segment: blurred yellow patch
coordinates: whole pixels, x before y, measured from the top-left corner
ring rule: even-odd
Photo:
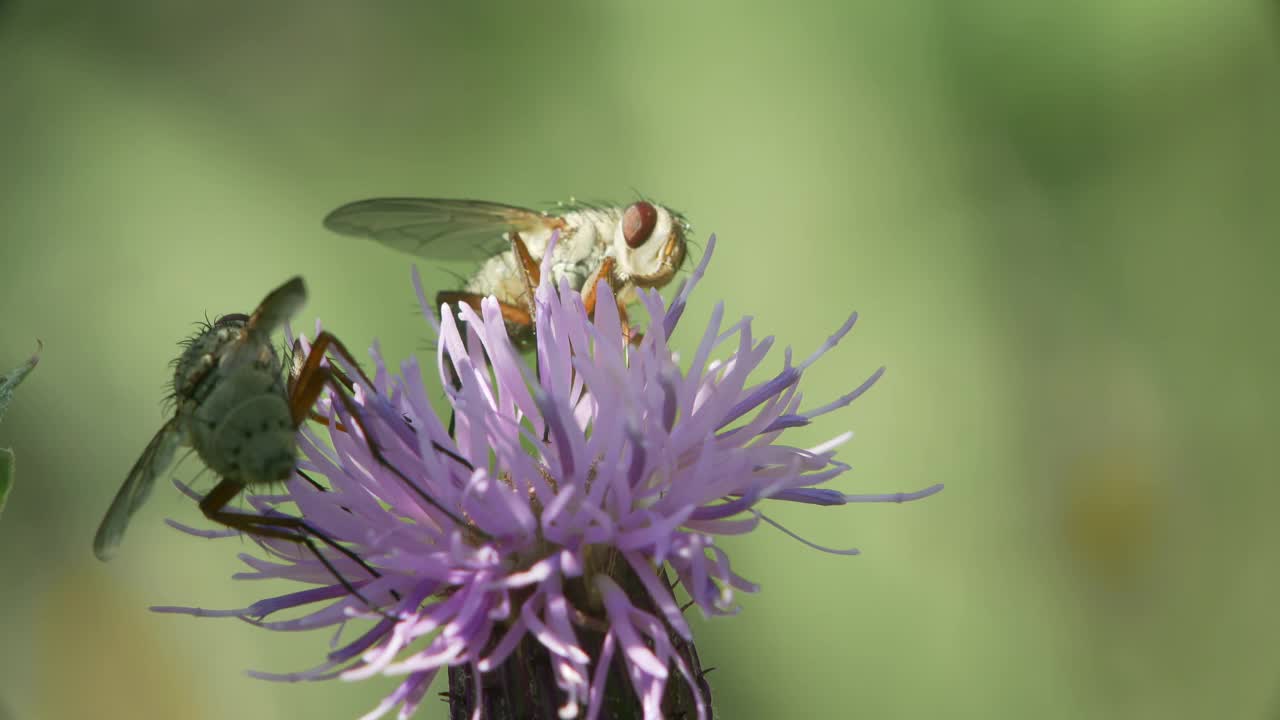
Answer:
[[[1114,448],[1081,458],[1069,468],[1064,488],[1063,516],[1065,540],[1094,579],[1109,584],[1121,584],[1137,580],[1150,565],[1159,509],[1159,485],[1151,459],[1144,451],[1134,448]]]
[[[93,572],[77,568],[55,580],[37,606],[34,635],[38,640],[34,655],[34,716],[45,718],[94,718],[98,720],[153,718],[179,718],[197,720],[208,717],[199,687],[181,669],[190,666],[174,653],[176,638],[160,636],[153,616],[142,602],[117,592],[116,586],[99,583]]]

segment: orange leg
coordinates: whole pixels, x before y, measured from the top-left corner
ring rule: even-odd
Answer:
[[[341,384],[348,393],[354,392],[354,383],[338,368],[332,365],[322,367],[326,349],[335,344],[341,354],[355,369],[368,388],[372,388],[373,384],[343,345],[331,334],[325,330],[313,341],[311,351],[300,363],[297,359],[301,349],[301,341],[295,341],[295,357],[294,368],[290,375],[288,388],[291,413],[295,427],[300,426],[307,416],[327,426],[328,420],[311,409],[327,379]],[[346,428],[338,427],[345,432]]]
[[[317,399],[324,382],[316,383],[312,376],[323,369],[327,372],[328,376],[341,383],[348,392],[354,392],[354,384],[340,369],[332,366],[325,367],[321,365],[327,352],[331,346],[353,367],[361,380],[372,390],[373,383],[344,345],[333,335],[327,331],[322,331],[313,341],[308,355],[300,362],[295,358],[293,371],[290,376],[289,393],[292,415],[295,426],[300,425],[306,412]],[[301,346],[300,342],[295,342],[295,353],[299,352]],[[300,397],[302,392],[310,393],[310,398]],[[307,390],[303,391],[298,389],[308,382]],[[298,402],[299,398],[305,402]]]
[[[509,336],[518,348],[525,349],[530,348],[534,335],[534,320],[531,310],[518,307],[500,302],[500,310]],[[452,305],[467,304],[479,313],[483,296],[478,294],[460,291],[445,291],[437,294],[436,304],[447,304]]]
[[[593,316],[597,300],[597,286],[600,279],[605,279],[616,292],[618,284],[615,274],[616,264],[616,259],[612,257],[606,257],[596,271],[589,276],[583,295],[583,300],[588,316]]]
[[[461,291],[443,291],[436,294],[436,305],[445,304],[453,305],[466,304],[473,308],[477,313],[481,313],[481,302],[485,296],[479,294]],[[532,314],[527,310],[503,303],[499,304],[504,321],[510,325],[532,328],[533,324]]]
[[[622,330],[624,338],[634,346],[638,347],[644,336],[640,331],[633,331],[626,308],[620,303],[618,307]]]
[[[294,341],[293,352],[293,364],[287,381],[287,394],[289,398],[294,398],[298,379],[306,366],[305,361],[310,358],[303,353],[301,339]],[[329,370],[335,380],[343,385],[350,392],[354,392],[354,384],[348,376],[338,367],[330,365]],[[307,417],[311,420],[325,426],[329,426],[329,420],[311,407],[306,407]],[[300,425],[301,421],[297,416],[298,409],[291,407],[294,418],[295,425]],[[337,423],[336,428],[343,433],[348,431],[341,423]]]
[[[533,308],[534,293],[540,282],[540,267],[533,259],[525,243],[517,232],[513,231],[510,233],[513,252],[520,266],[525,287],[525,297],[527,301],[527,308]]]
[[[397,476],[419,498],[454,522],[459,527],[465,527],[468,523],[425,492],[386,458],[361,417],[360,411],[344,386],[335,380],[330,367],[320,365],[325,353],[330,350],[337,352],[354,368],[368,389],[372,390],[373,383],[360,368],[347,348],[334,336],[326,331],[317,336],[312,346],[311,352],[297,374],[293,392],[290,397],[290,406],[295,425],[300,425],[326,385],[333,388],[337,397],[363,435],[367,447],[377,462]],[[433,449],[460,463],[469,470],[474,470],[474,466],[466,459],[433,441]]]
[[[583,294],[583,302],[589,317],[593,317],[597,302],[597,288],[600,278],[606,279],[615,293],[619,290],[621,285],[615,273],[616,261],[614,257],[606,257],[601,263],[600,267],[589,278]],[[643,337],[642,333],[631,334],[629,317],[626,308],[622,303],[618,303],[618,310],[624,336],[633,344],[638,345]]]
[[[310,538],[316,537],[354,562],[376,579],[382,576],[350,549],[321,532],[301,518],[282,515],[257,515],[224,510],[225,506],[241,492],[246,486],[224,477],[199,503],[200,509],[209,520],[252,536],[290,541],[306,546],[312,553],[349,593],[371,608],[377,610],[332,564]]]

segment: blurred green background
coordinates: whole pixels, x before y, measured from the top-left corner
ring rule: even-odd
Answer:
[[[162,517],[200,522],[194,505],[162,486],[109,566],[92,559],[90,536],[121,480],[158,425],[175,344],[202,315],[244,311],[290,274],[305,274],[312,292],[304,326],[317,316],[357,347],[379,338],[393,359],[421,349],[426,333],[414,313],[408,257],[322,230],[319,218],[342,202],[373,195],[459,196],[530,205],[574,197],[628,201],[637,190],[688,212],[700,242],[715,231],[720,249],[686,319],[703,319],[716,299],[805,354],[856,308],[860,327],[808,376],[806,395],[814,405],[850,388],[883,363],[886,379],[853,407],[795,435],[807,445],[853,427],[859,435],[841,456],[856,466],[837,486],[850,492],[912,490],[945,480],[945,493],[913,505],[778,509],[774,515],[818,543],[863,548],[861,558],[823,556],[768,528],[727,543],[740,573],[764,585],[740,616],[697,625],[720,717],[1280,718],[1280,530],[1274,450],[1280,209],[1280,17],[1275,4],[1117,1],[849,3],[355,3],[0,2],[0,367],[20,364],[42,338],[46,353],[0,425],[0,445],[16,448],[19,484],[0,523],[0,704],[13,718],[356,718],[394,686],[391,680],[282,686],[245,678],[244,668],[291,672],[316,663],[328,635],[265,633],[242,623],[150,614],[152,603],[240,607],[274,589],[230,580],[238,542],[206,543],[168,530]],[[444,717],[443,705],[429,699],[420,717]],[[192,459],[177,474],[190,480],[201,467]]]

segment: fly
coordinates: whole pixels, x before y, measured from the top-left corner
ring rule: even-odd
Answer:
[[[550,266],[554,283],[566,282],[571,289],[581,293],[588,312],[594,312],[598,281],[609,282],[625,319],[625,306],[635,301],[637,288],[659,288],[668,284],[684,262],[689,225],[679,213],[642,199],[624,207],[585,207],[571,204],[558,215],[489,201],[424,198],[376,198],[343,205],[324,218],[325,227],[340,234],[370,238],[392,248],[432,260],[486,258],[461,289],[437,293],[436,305],[467,304],[478,311],[482,297],[496,297],[513,341],[527,348],[534,336],[534,292],[540,281],[542,262],[552,233],[559,233]]]

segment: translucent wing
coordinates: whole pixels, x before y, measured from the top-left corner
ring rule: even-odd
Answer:
[[[331,212],[323,221],[327,228],[340,234],[367,237],[400,251],[432,259],[478,259],[508,248],[502,243],[502,235],[509,231],[529,232],[560,227],[564,224],[559,218],[530,209],[486,201],[418,198],[377,198],[350,203]]]
[[[154,485],[157,476],[172,464],[175,453],[182,443],[183,439],[175,419],[169,421],[152,439],[129,473],[100,524],[94,539],[94,551],[99,560],[106,561],[112,557],[123,536],[131,517],[144,503]]]
[[[301,277],[296,276],[268,294],[255,310],[246,326],[250,333],[266,338],[278,328],[283,326],[291,317],[299,311],[306,301],[306,289]]]

